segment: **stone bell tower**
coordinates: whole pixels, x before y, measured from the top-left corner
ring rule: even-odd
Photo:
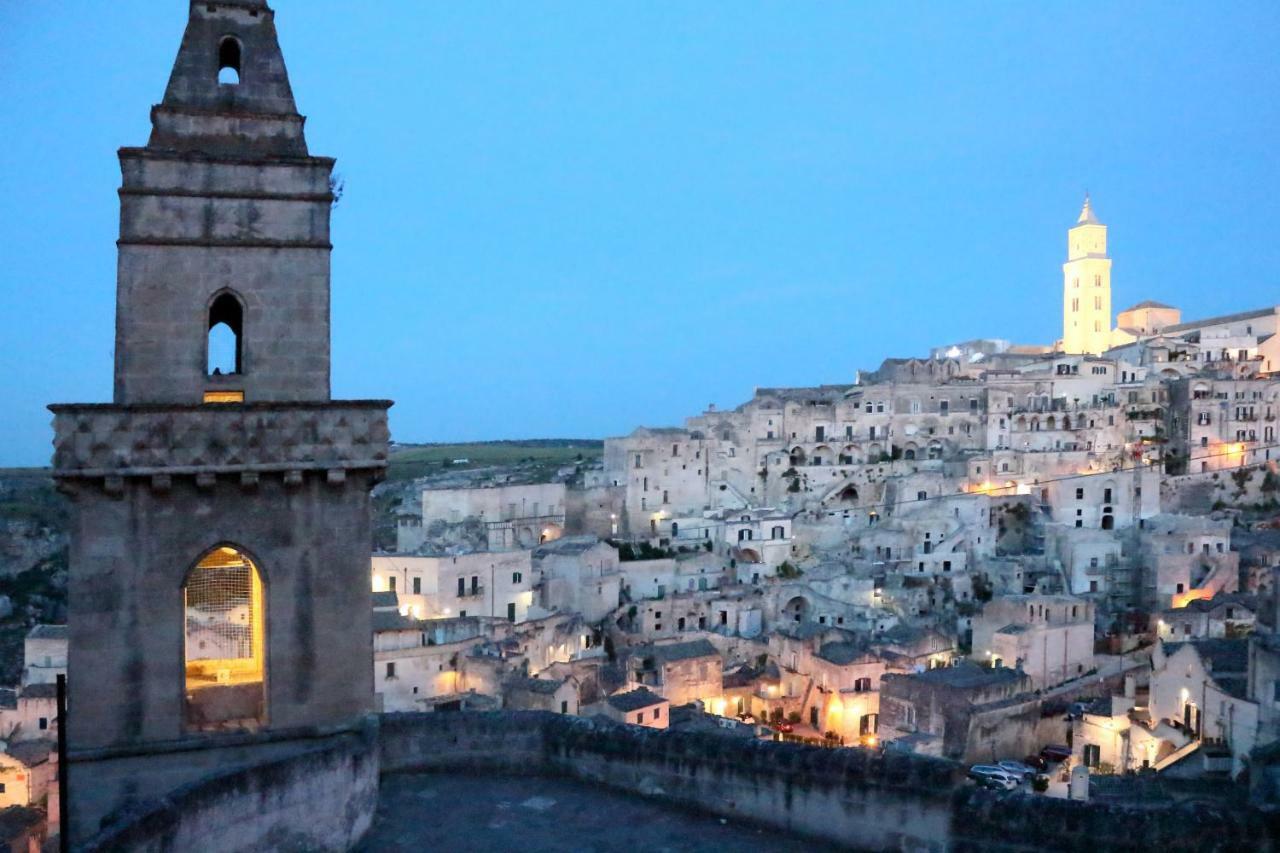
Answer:
[[[264,0],[202,0],[190,4],[189,20],[162,102],[152,108],[149,144],[121,150],[114,403],[55,405],[55,478],[72,500],[69,690],[70,807],[73,840],[91,835],[104,815],[212,772],[257,761],[358,727],[373,707],[368,561],[371,536],[369,490],[387,466],[387,401],[333,401],[329,395],[331,159],[309,154],[278,42],[272,12]]]
[[[1064,264],[1062,352],[1073,354],[1100,354],[1110,347],[1111,335],[1111,260],[1107,253],[1107,227],[1098,220],[1086,195],[1077,223],[1068,232],[1068,259]]]

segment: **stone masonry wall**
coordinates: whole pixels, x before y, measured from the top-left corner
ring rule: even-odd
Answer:
[[[314,748],[246,768],[236,768],[178,788],[163,798],[149,800],[146,805],[122,811],[96,835],[75,848],[86,853],[126,850],[142,853],[191,850],[262,851],[277,850],[346,851],[356,844],[368,829],[376,808],[379,772],[375,725],[369,725],[363,732],[340,736]]]
[[[741,742],[709,734],[664,732],[539,712],[512,713],[402,714],[384,716],[382,731],[383,772],[423,770],[462,772],[487,771],[558,774],[715,813],[750,820],[856,850],[1131,850],[1135,844],[1160,850],[1276,850],[1280,830],[1275,821],[1243,805],[1229,812],[1198,805],[1135,809],[1026,796],[1004,797],[964,783],[962,765],[914,755],[858,750],[832,750],[773,742]]]
[[[1273,501],[1280,500],[1280,491],[1262,491],[1267,473],[1277,471],[1277,462],[1271,461],[1266,463],[1202,473],[1198,472],[1174,477],[1166,477],[1161,480],[1161,507],[1165,512],[1191,514],[1208,514],[1219,502],[1225,506],[1241,508],[1273,505]]]

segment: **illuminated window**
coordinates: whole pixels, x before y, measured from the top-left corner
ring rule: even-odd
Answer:
[[[264,590],[258,569],[247,555],[231,546],[219,546],[204,556],[189,574],[183,587],[185,619],[185,719],[189,730],[257,729],[265,720],[264,673]]]
[[[205,391],[203,398],[203,403],[210,404],[240,403],[244,402],[244,391]]]

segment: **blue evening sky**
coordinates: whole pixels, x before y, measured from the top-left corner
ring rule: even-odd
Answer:
[[[1058,336],[1065,237],[1087,187],[1111,235],[1116,309],[1150,297],[1179,305],[1190,318],[1280,302],[1280,3],[1135,3],[539,2],[479,3],[276,0],[277,25],[312,153],[335,156],[347,190],[333,217],[333,389],[336,397],[394,397],[393,432],[402,441],[613,435],[747,399],[755,386],[847,382],[885,357],[927,353],[929,346],[980,336],[1048,343]],[[107,401],[111,391],[119,146],[146,143],[149,106],[161,97],[186,19],[182,0],[0,2],[0,118],[5,156],[0,179],[0,466],[48,463],[50,401]]]

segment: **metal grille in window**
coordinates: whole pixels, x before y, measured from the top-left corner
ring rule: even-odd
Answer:
[[[214,659],[253,659],[253,627],[255,623],[253,608],[253,568],[243,556],[234,550],[223,548],[211,553],[192,573],[186,586],[187,661]]]

